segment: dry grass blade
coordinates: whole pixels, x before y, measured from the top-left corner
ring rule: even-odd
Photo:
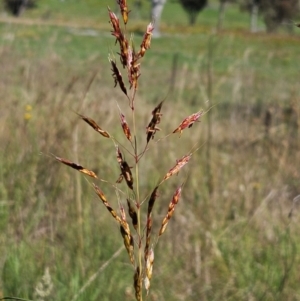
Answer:
[[[162,106],[164,101],[163,101],[159,103],[152,112],[153,117],[152,118],[146,129],[147,138],[147,142],[148,144],[151,138],[153,139],[156,132],[160,130],[156,125],[160,123],[162,114],[161,113]]]
[[[177,204],[180,198],[182,189],[182,184],[175,192],[171,201],[169,204],[169,206],[167,214],[163,220],[162,223],[159,233],[159,236],[161,236],[164,232],[166,228],[168,223],[172,216],[174,212],[176,204]]]
[[[188,127],[188,128],[192,127],[193,124],[198,121],[201,116],[202,116],[203,112],[204,111],[200,111],[198,112],[193,114],[185,118],[180,124],[173,132],[174,133],[180,132],[179,133],[181,134],[184,129]]]
[[[100,126],[92,119],[83,115],[77,113],[85,122],[89,124],[92,128],[103,136],[107,138],[111,138],[110,137],[109,133],[100,128]]]
[[[96,174],[92,171],[88,169],[87,169],[80,165],[76,163],[70,161],[66,159],[61,158],[56,156],[54,156],[56,160],[81,172],[89,176],[94,178],[98,178]]]
[[[134,285],[136,300],[138,301],[142,300],[142,276],[140,271],[140,267],[138,266],[136,269],[134,276]]]
[[[129,215],[131,218],[133,227],[137,230],[138,223],[138,219],[136,210],[135,209],[132,205],[129,199],[127,199],[128,211]]]
[[[180,160],[177,160],[176,165],[172,168],[169,171],[164,177],[162,181],[162,182],[168,179],[175,174],[177,174],[189,161],[192,155],[193,154],[191,154],[183,156]]]

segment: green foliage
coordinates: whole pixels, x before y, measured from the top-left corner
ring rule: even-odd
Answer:
[[[190,25],[194,25],[196,21],[196,18],[198,14],[207,4],[207,0],[179,0],[179,1],[183,8],[188,14],[189,15],[189,19]]]
[[[35,7],[36,7],[36,0],[4,0],[4,3],[5,7],[9,12],[15,16],[19,16],[25,8],[26,9],[31,9]]]
[[[290,21],[296,17],[299,12],[299,1],[295,0],[259,0],[251,1],[253,0],[241,1],[241,7],[250,11],[250,13],[255,4],[259,9],[260,14],[262,15],[268,32],[275,32],[283,22],[287,25],[291,32],[294,24]]]

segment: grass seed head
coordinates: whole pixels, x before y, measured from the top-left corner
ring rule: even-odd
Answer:
[[[115,210],[111,207],[107,201],[105,196],[104,195],[102,191],[97,185],[93,184],[94,189],[99,198],[101,199],[103,203],[116,221],[121,224],[123,223],[122,219],[118,216]]]
[[[121,183],[124,177],[128,187],[132,190],[133,190],[133,177],[131,171],[131,169],[128,164],[123,158],[122,154],[118,146],[115,148],[117,149],[116,154],[117,152],[117,160],[119,164],[121,172],[121,173],[118,180],[117,179],[117,183]]]
[[[131,218],[133,227],[137,230],[138,223],[138,219],[136,210],[135,209],[132,205],[129,199],[127,199],[128,211],[129,215]]]
[[[156,106],[152,112],[152,118],[146,129],[147,138],[147,142],[148,144],[151,138],[153,139],[156,132],[160,130],[156,125],[160,123],[162,114],[161,115],[161,110],[163,103],[163,101]]]
[[[174,212],[175,208],[175,207],[179,201],[181,195],[182,189],[182,184],[181,186],[177,188],[175,192],[169,205],[168,211],[162,222],[162,224],[159,232],[159,236],[160,236],[164,233],[168,223],[172,216]]]
[[[117,0],[117,4],[119,5],[121,12],[124,23],[126,25],[128,21],[128,14],[131,12],[128,10],[127,1],[125,0]]]
[[[121,112],[120,115],[121,125],[124,133],[127,139],[130,141],[132,140],[131,132],[129,127],[126,121],[125,117]]]
[[[117,160],[120,165],[123,161],[123,157],[119,147],[117,146],[116,147]]]
[[[103,137],[110,138],[110,137],[109,133],[105,131],[102,129],[101,128],[94,120],[90,118],[80,114],[78,114],[82,119],[83,120],[88,124],[96,131],[102,135]]]
[[[130,89],[132,88],[135,90],[137,90],[138,82],[138,80],[141,74],[140,71],[140,64],[138,61],[139,58],[135,52],[134,48],[132,48],[131,53],[131,64],[129,65],[128,72],[128,78],[130,85]]]
[[[142,58],[143,57],[145,53],[150,47],[152,35],[154,28],[152,21],[147,27],[146,32],[144,35],[142,43],[140,47],[140,51],[139,54]]]
[[[178,173],[189,161],[192,155],[193,154],[191,154],[183,156],[180,160],[177,160],[176,165],[172,168],[169,171],[164,177],[162,181],[164,181],[168,179],[175,174],[179,174]]]
[[[151,216],[150,215],[147,219],[146,232],[146,239],[144,251],[144,257],[146,263],[147,261],[149,250],[150,245],[151,241],[151,233],[153,221]]]
[[[148,202],[148,217],[150,216],[154,205],[156,199],[158,195],[157,193],[158,187],[159,186],[156,186],[151,194],[151,195]]]
[[[111,69],[113,73],[112,76],[113,76],[115,85],[113,86],[116,87],[118,83],[122,92],[127,96],[127,90],[125,84],[124,84],[122,76],[118,68],[117,67],[116,62],[109,58],[110,64],[111,62],[112,69]]]
[[[55,159],[60,162],[64,164],[73,168],[74,169],[78,170],[78,171],[87,175],[94,178],[98,178],[96,174],[92,171],[88,169],[87,169],[80,165],[76,163],[69,161],[69,160],[58,157],[55,156]]]
[[[142,300],[142,276],[140,271],[140,267],[138,266],[136,269],[134,276],[134,285],[136,300],[138,301]]]
[[[173,132],[174,133],[180,132],[179,133],[181,134],[184,129],[188,127],[188,128],[192,127],[192,126],[195,122],[199,120],[199,119],[203,113],[203,111],[199,111],[199,112],[193,114],[185,118],[180,124]]]
[[[121,54],[120,52],[120,59],[123,66],[124,68],[127,64],[127,57],[128,45],[128,41],[122,31],[119,24],[119,20],[115,14],[108,8],[109,15],[110,19],[110,23],[111,23],[113,28],[112,35],[116,37],[116,42],[119,42]]]
[[[151,248],[148,253],[147,259],[146,262],[146,275],[144,279],[144,284],[147,291],[147,295],[148,295],[150,287],[150,283],[152,276],[153,269],[154,257],[154,253],[153,248]]]
[[[130,231],[128,234],[129,225],[127,230],[123,225],[120,225],[120,231],[123,238],[124,244],[125,247],[129,256],[131,262],[134,266],[135,259],[134,258],[134,241],[133,237],[130,233]]]
[[[129,166],[127,162],[125,161],[123,161],[121,165],[121,172],[123,176],[125,179],[127,185],[132,191],[133,189],[133,178],[130,167]]]

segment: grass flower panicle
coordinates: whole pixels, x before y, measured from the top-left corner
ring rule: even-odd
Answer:
[[[119,188],[114,184],[110,184],[117,192],[119,207],[118,214],[109,203],[103,192],[96,184],[92,184],[97,195],[112,216],[119,225],[121,236],[131,264],[135,268],[133,285],[135,292],[136,301],[143,301],[143,285],[148,296],[153,272],[155,240],[164,233],[178,203],[182,192],[183,185],[177,188],[169,204],[167,213],[161,223],[158,235],[153,236],[153,209],[158,196],[159,187],[168,179],[179,172],[191,159],[192,153],[184,156],[166,173],[162,180],[152,191],[149,195],[148,205],[145,220],[142,217],[142,207],[144,200],[139,199],[141,194],[139,180],[142,174],[140,167],[140,161],[151,147],[155,147],[156,143],[149,147],[149,143],[160,129],[157,125],[161,123],[163,105],[165,100],[160,101],[151,113],[152,117],[146,128],[146,142],[142,143],[145,147],[143,151],[139,153],[140,142],[137,135],[137,129],[142,128],[136,126],[136,109],[134,105],[138,83],[141,74],[140,70],[143,58],[150,48],[152,33],[154,28],[153,23],[148,24],[138,52],[135,51],[132,39],[128,42],[126,28],[129,10],[125,0],[117,0],[120,9],[124,25],[124,31],[120,25],[120,19],[108,8],[109,17],[112,28],[112,33],[119,45],[119,53],[120,63],[128,74],[128,89],[116,61],[112,59],[113,55],[108,55],[115,87],[118,85],[129,101],[129,108],[133,114],[130,123],[134,125],[131,130],[121,110],[118,101],[119,118],[122,129],[126,138],[125,142],[130,143],[130,148],[126,147],[103,129],[91,118],[78,114],[82,119],[103,136],[112,140],[114,144],[116,153],[116,160],[119,166],[120,173],[116,183],[122,185],[122,181],[126,183],[125,189]],[[181,133],[186,127],[190,128],[204,113],[200,111],[185,118],[172,133]],[[75,169],[93,178],[98,179],[94,172],[68,160],[56,157],[58,161]],[[127,222],[126,211],[119,194],[122,190],[122,196],[126,196],[127,210],[130,220]],[[129,155],[134,161],[134,166],[130,166],[126,160],[124,154]],[[99,179],[108,184],[106,180]]]

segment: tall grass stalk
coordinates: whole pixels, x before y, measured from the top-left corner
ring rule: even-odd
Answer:
[[[112,141],[115,149],[120,174],[116,184],[125,183],[122,189],[111,181],[98,176],[95,172],[69,160],[57,157],[57,160],[91,177],[100,181],[101,186],[105,184],[114,189],[118,198],[119,210],[114,209],[99,186],[93,183],[94,190],[100,199],[119,225],[124,244],[134,271],[134,282],[135,298],[139,301],[143,301],[144,290],[149,293],[154,261],[154,249],[159,237],[164,233],[178,203],[183,189],[183,182],[179,185],[172,197],[161,224],[160,231],[155,234],[152,226],[153,222],[153,208],[161,185],[170,178],[175,175],[188,163],[192,156],[192,152],[181,157],[175,164],[161,179],[151,192],[145,193],[141,191],[140,177],[145,178],[145,173],[140,168],[140,162],[148,157],[152,148],[157,147],[158,140],[154,140],[156,132],[160,131],[159,125],[163,116],[162,111],[164,100],[157,104],[153,111],[149,113],[150,124],[142,126],[137,118],[136,109],[141,105],[136,98],[140,76],[143,57],[150,48],[152,34],[154,27],[152,23],[148,25],[138,50],[126,29],[126,25],[129,19],[129,9],[125,0],[118,0],[118,4],[122,18],[123,26],[120,25],[120,19],[108,8],[109,17],[112,28],[112,34],[119,46],[117,54],[109,53],[109,60],[115,85],[119,87],[122,93],[131,113],[131,120],[127,123],[123,101],[117,102],[117,107],[119,111],[119,117],[125,138],[125,142],[115,137],[98,125],[92,118],[79,114],[81,118],[102,136]],[[199,111],[183,119],[177,128],[162,138],[166,138],[177,133],[181,135],[184,130],[191,127],[199,120],[203,113]],[[127,219],[124,207],[124,199],[125,197],[131,222]],[[77,200],[79,219],[82,214],[79,200]],[[115,56],[119,56],[123,71],[119,66]],[[146,217],[143,209],[148,202]],[[128,86],[124,81],[127,72]],[[139,138],[144,135],[144,142]],[[139,133],[144,131],[146,127],[146,134]],[[83,227],[79,221],[79,228]],[[131,163],[127,162],[129,156]],[[135,172],[130,172],[133,167]],[[133,128],[132,132],[129,123]]]

